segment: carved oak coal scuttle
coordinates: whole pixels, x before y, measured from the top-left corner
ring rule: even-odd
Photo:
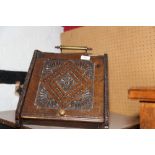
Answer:
[[[56,126],[86,128],[108,128],[108,90],[107,67],[107,55],[101,56],[90,56],[90,60],[81,60],[82,53],[76,54],[64,54],[60,53],[58,54],[41,52],[36,50],[34,53],[32,61],[25,81],[24,86],[18,105],[16,112],[16,123],[18,127],[21,127],[23,123]]]

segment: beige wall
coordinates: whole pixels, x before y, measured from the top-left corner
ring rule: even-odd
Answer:
[[[127,115],[137,115],[139,112],[139,105],[138,101],[132,101],[128,99],[128,90],[130,87],[149,86],[155,86],[155,27],[110,27],[106,26],[104,27],[84,27],[66,32],[61,34],[61,41],[63,45],[84,45],[94,48],[93,53],[100,54],[108,53],[109,59],[109,78],[110,100],[110,110],[113,112],[119,113]],[[68,50],[63,52],[69,52]]]

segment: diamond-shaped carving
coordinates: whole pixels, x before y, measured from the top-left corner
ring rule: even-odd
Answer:
[[[76,84],[76,80],[68,73],[66,73],[63,77],[56,81],[58,85],[62,88],[63,88],[64,91],[68,91],[69,90]]]
[[[42,75],[40,83],[38,89],[35,104],[36,105],[40,107],[47,107],[47,106],[52,109],[59,109],[57,108],[66,109],[70,109],[77,110],[88,109],[92,108],[93,104],[93,89],[94,71],[94,64],[88,61],[74,60],[52,60],[50,59],[45,62],[42,72]],[[45,93],[43,95],[43,89]]]

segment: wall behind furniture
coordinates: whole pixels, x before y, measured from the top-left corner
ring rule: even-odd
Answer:
[[[33,50],[38,49],[44,51],[54,52],[58,52],[60,50],[55,49],[54,46],[60,44],[60,33],[63,32],[63,27],[57,26],[0,26],[0,69],[11,70],[23,71],[27,71],[33,54]]]
[[[0,26],[0,70],[4,70],[23,71],[27,71],[33,54],[34,50],[37,49],[44,51],[55,52],[59,52],[59,50],[55,49],[55,45],[59,45],[60,43],[60,33],[63,32],[63,27],[57,26],[26,26]],[[0,85],[0,111],[2,111],[15,110],[18,102],[19,97],[15,95],[15,85],[1,84]]]
[[[139,105],[138,101],[133,101],[128,99],[128,89],[132,87],[147,86],[154,86],[155,84],[155,27],[112,27],[106,26],[100,27],[96,27],[90,26],[92,27],[83,27],[63,33],[61,36],[61,40],[63,45],[75,45],[80,46],[85,45],[93,48],[93,53],[97,54],[101,54],[108,53],[109,61],[109,79],[110,111],[126,115],[134,116],[139,114]],[[63,51],[66,52],[72,52],[70,51]]]

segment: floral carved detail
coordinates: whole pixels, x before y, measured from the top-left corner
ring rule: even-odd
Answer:
[[[94,65],[93,63],[89,61],[75,60],[61,60],[49,59],[45,61],[42,71],[41,79],[39,84],[36,98],[35,103],[36,106],[43,108],[57,109],[76,110],[88,110],[92,108],[93,107],[94,81]]]

